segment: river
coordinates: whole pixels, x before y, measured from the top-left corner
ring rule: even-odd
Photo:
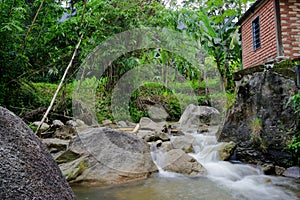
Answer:
[[[160,161],[164,159],[164,152],[157,149],[152,151],[152,157],[159,169],[159,173],[155,174],[146,180],[120,186],[108,187],[92,187],[74,186],[72,187],[76,195],[78,200],[158,200],[156,199],[167,200],[197,199],[202,200],[238,200],[242,199],[249,200],[295,200],[300,199],[300,180],[273,176],[267,176],[263,174],[260,168],[240,163],[233,163],[225,161],[220,161],[218,155],[217,150],[220,145],[217,141],[214,135],[216,129],[212,129],[206,134],[192,134],[195,138],[193,145],[195,153],[189,153],[208,170],[208,175],[202,176],[190,177],[165,171],[160,168]]]

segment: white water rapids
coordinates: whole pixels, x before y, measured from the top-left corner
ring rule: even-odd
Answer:
[[[260,169],[246,164],[235,164],[225,161],[220,161],[219,158],[218,150],[221,144],[217,142],[215,135],[216,130],[211,130],[206,134],[192,134],[195,139],[194,140],[193,145],[195,152],[189,154],[205,167],[208,173],[207,178],[219,187],[223,189],[231,195],[233,199],[265,200],[291,200],[298,199],[294,193],[284,188],[290,188],[294,187],[294,190],[299,190],[298,186],[293,184],[292,179],[282,177],[268,176],[264,175]],[[166,153],[156,149],[156,150],[152,152],[152,156],[155,163],[159,169],[159,175],[166,178],[175,177],[182,177],[183,175],[165,171],[161,168],[160,164],[164,159]],[[175,136],[171,138],[171,142]]]
[[[165,153],[160,148],[152,151],[152,157],[159,169],[159,173],[152,176],[147,179],[119,186],[103,187],[94,187],[72,186],[78,200],[162,200],[295,200],[300,198],[300,181],[282,177],[268,176],[264,175],[260,169],[246,164],[234,164],[219,160],[219,156],[217,151],[221,144],[217,142],[214,133],[217,131],[214,129],[205,134],[191,134],[194,138],[193,147],[196,153],[190,154],[207,169],[209,175],[192,177],[165,171],[159,165],[165,160]],[[171,136],[171,141],[175,138]]]

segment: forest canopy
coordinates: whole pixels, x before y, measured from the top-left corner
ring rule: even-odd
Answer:
[[[174,1],[144,0],[50,0],[0,0],[0,21],[1,25],[0,34],[1,41],[0,52],[1,71],[0,76],[0,105],[5,107],[30,120],[38,120],[41,114],[33,117],[27,114],[37,110],[43,112],[49,104],[58,84],[71,60],[76,45],[81,41],[63,86],[55,102],[52,112],[56,117],[72,115],[72,92],[74,85],[78,84],[75,79],[79,69],[86,58],[97,46],[118,33],[138,28],[157,27],[170,29],[184,34],[196,41],[207,56],[204,65],[208,68],[218,70],[221,79],[205,81],[202,73],[184,58],[166,50],[153,48],[136,50],[123,55],[113,62],[98,82],[96,107],[98,120],[113,119],[110,108],[111,100],[111,93],[115,85],[122,76],[131,69],[148,63],[164,65],[176,69],[180,76],[184,77],[196,93],[198,103],[202,105],[209,104],[211,96],[204,90],[209,84],[212,88],[218,86],[220,80],[223,84],[229,95],[234,91],[234,83],[232,79],[232,72],[241,69],[241,49],[238,28],[235,24],[236,20],[241,16],[253,1],[241,0],[226,1],[218,0],[181,1],[181,3]],[[138,121],[140,117],[149,115],[148,111],[144,109],[143,104],[148,98],[151,104],[161,104],[169,113],[170,120],[176,120],[180,115],[181,110],[178,106],[178,101],[168,88],[150,83],[131,94],[130,110],[133,121]],[[179,90],[184,90],[185,85],[176,86]]]

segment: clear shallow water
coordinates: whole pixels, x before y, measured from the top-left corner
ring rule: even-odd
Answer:
[[[226,191],[220,187],[219,187],[212,181],[205,177],[190,178],[186,177],[168,177],[154,176],[144,181],[133,184],[129,184],[125,186],[114,187],[110,188],[92,188],[72,187],[78,199],[79,200],[96,200],[100,199],[111,200],[177,200],[188,199],[186,200],[195,199],[200,200],[221,199],[228,200],[232,199],[232,198],[228,191]]]
[[[196,153],[189,154],[192,156],[207,169],[208,176],[189,177],[171,172],[164,171],[160,166],[161,161],[165,159],[165,152],[155,148],[152,152],[153,160],[159,169],[159,173],[146,180],[121,186],[101,188],[76,186],[72,187],[76,195],[78,200],[170,200],[181,200],[185,199],[190,200],[295,200],[300,199],[300,180],[290,179],[282,177],[268,176],[264,175],[260,170],[249,165],[241,164],[234,164],[219,160],[218,148],[219,150],[221,143],[218,143],[214,135],[216,131],[210,131],[210,133],[205,135],[201,134],[192,134],[194,137],[193,147]]]
[[[157,175],[146,180],[121,186],[101,188],[93,187],[73,186],[72,188],[76,195],[78,200],[185,200],[239,200],[243,199],[258,200],[272,199],[277,200],[285,200],[300,199],[300,192],[297,197],[295,192],[299,191],[299,182],[297,183],[291,179],[272,177],[278,179],[269,184],[269,187],[263,186],[260,193],[251,190],[251,182],[250,184],[250,188],[244,183],[238,181],[233,184],[231,189],[222,183],[222,180],[213,180],[207,177],[202,177],[190,178],[182,176],[176,177],[166,177]],[[273,193],[269,193],[271,189]]]

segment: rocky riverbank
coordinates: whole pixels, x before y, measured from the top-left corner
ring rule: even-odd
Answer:
[[[178,123],[155,122],[148,118],[142,118],[138,124],[122,121],[114,123],[109,120],[104,120],[99,127],[94,127],[88,126],[80,120],[71,120],[64,123],[55,119],[51,125],[43,124],[42,140],[53,156],[66,178],[71,183],[81,183],[97,185],[101,185],[120,184],[146,178],[158,170],[152,159],[150,150],[154,151],[163,149],[166,154],[164,162],[160,164],[164,170],[170,171],[181,174],[185,174],[190,176],[206,174],[206,169],[192,157],[188,153],[194,152],[193,145],[195,138],[191,135],[185,135],[184,132],[191,132],[195,131],[199,134],[208,133],[211,119],[220,114],[216,109],[205,106],[198,106],[190,105],[183,114]],[[227,160],[230,154],[223,153],[231,151],[227,149],[226,151],[222,150],[223,154],[222,158]],[[35,121],[34,126],[40,123]]]
[[[65,125],[61,122],[56,120],[50,125],[45,125],[42,135],[42,139],[55,159],[67,180],[71,183],[76,183],[98,185],[102,185],[121,184],[147,178],[153,173],[157,172],[158,168],[153,161],[150,150],[153,152],[157,151],[164,152],[164,159],[159,161],[163,170],[191,176],[198,175],[205,175],[208,171],[188,153],[196,152],[194,148],[202,148],[195,146],[196,140],[195,136],[186,133],[195,133],[205,135],[214,135],[218,128],[216,120],[220,114],[216,109],[205,106],[198,106],[190,105],[185,111],[179,121],[175,123],[155,122],[148,118],[141,118],[140,123],[136,123],[121,121],[114,123],[109,120],[104,120],[99,127],[92,127],[85,124],[80,120],[73,120],[67,121]],[[228,137],[215,149],[218,153],[221,160],[237,159],[249,163],[260,165],[267,174],[272,174],[292,176],[297,177],[297,175],[286,172],[283,166],[271,161],[266,162],[258,157],[256,163],[250,161],[240,156],[239,152],[243,151],[243,140],[237,140],[231,137]],[[257,151],[261,150],[253,146],[250,147]],[[247,142],[251,142],[251,138],[248,138]],[[226,130],[228,121],[223,130]],[[241,152],[244,154],[251,151]],[[224,134],[219,137],[221,140]]]
[[[239,78],[237,83],[236,100],[233,106],[227,112],[224,125],[218,136],[218,141],[223,142],[228,142],[232,141],[236,143],[237,147],[234,153],[235,158],[246,163],[258,164],[265,167],[265,172],[271,174],[275,173],[281,175],[286,167],[290,166],[292,161],[291,154],[286,151],[286,147],[292,140],[297,130],[299,131],[299,115],[293,110],[292,106],[287,104],[289,98],[296,94],[297,90],[294,78],[267,69],[266,71],[249,74]]]

